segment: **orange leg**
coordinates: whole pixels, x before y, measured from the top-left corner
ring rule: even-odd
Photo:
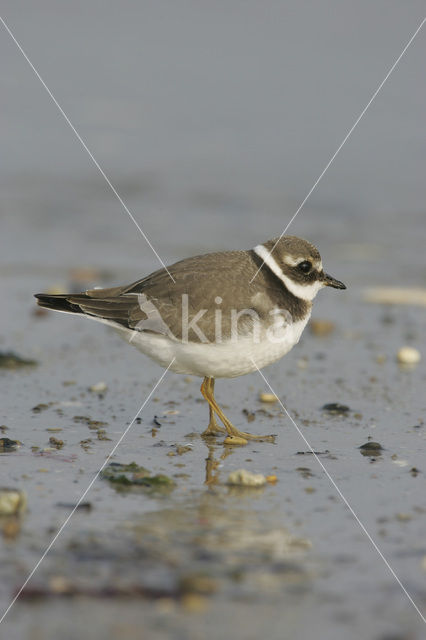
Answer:
[[[213,436],[218,435],[222,433],[226,433],[226,429],[219,425],[216,420],[214,411],[208,397],[212,397],[214,393],[214,378],[205,377],[203,381],[201,391],[203,395],[207,400],[209,404],[209,424],[206,430],[201,434],[204,436]]]
[[[225,426],[225,431],[220,427],[219,429],[224,432],[227,432],[228,436],[260,441],[264,441],[275,442],[275,435],[259,436],[253,435],[246,432],[240,431],[235,427],[231,423],[220,408],[214,397],[214,379],[205,377],[200,389],[203,396],[209,404],[210,410],[210,421],[209,426],[203,435],[210,435],[213,429],[211,419],[216,414]],[[214,428],[217,430],[218,425]],[[209,382],[213,380],[213,384]]]

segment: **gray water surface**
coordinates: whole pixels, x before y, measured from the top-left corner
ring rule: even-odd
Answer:
[[[59,3],[3,2],[2,15],[166,263],[200,252],[253,246],[283,229],[421,21],[422,2],[251,2],[205,3],[185,2]],[[199,392],[200,381],[168,373],[114,454],[114,462],[136,463],[175,480],[171,493],[119,492],[99,478],[86,497],[92,509],[77,511],[0,627],[0,636],[8,639],[105,638],[251,638],[413,640],[424,638],[424,623],[290,420],[274,405],[261,405],[257,394],[268,390],[258,373],[217,384],[217,397],[238,428],[256,433],[278,433],[277,444],[255,443],[232,450],[200,438],[209,414]],[[291,227],[291,233],[307,237],[319,246],[326,270],[349,285],[347,292],[321,291],[312,316],[336,323],[331,335],[322,339],[306,330],[298,347],[263,372],[329,473],[421,611],[426,612],[425,561],[425,315],[422,306],[380,306],[365,303],[362,290],[371,286],[425,287],[424,75],[425,37],[421,32]],[[124,283],[158,268],[158,261],[106,184],[5,30],[0,31],[0,65],[3,83],[0,137],[2,318],[0,349],[38,360],[38,367],[0,371],[2,436],[23,442],[17,452],[1,454],[1,484],[25,490],[29,506],[14,535],[1,541],[0,603],[4,611],[163,372],[103,326],[56,313],[35,317],[33,294],[54,287],[64,290]],[[277,477],[277,483],[256,491],[235,491],[226,485],[229,472],[240,468]],[[396,351],[407,343],[424,355],[416,369],[402,370],[396,362]],[[370,437],[384,446],[380,457],[362,457],[359,448]],[[350,406],[346,416],[329,415],[320,408],[331,401]],[[51,435],[65,441],[61,450],[48,450]],[[108,386],[102,395],[87,390],[100,380]],[[255,415],[249,423],[243,409]]]

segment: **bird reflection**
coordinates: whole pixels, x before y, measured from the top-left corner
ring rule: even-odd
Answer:
[[[226,447],[222,448],[217,445],[208,443],[206,445],[208,449],[208,455],[206,459],[205,472],[205,484],[210,486],[218,484],[219,481],[221,462],[226,459],[229,455],[233,453],[233,449],[230,447]],[[215,457],[215,453],[218,449],[222,450],[221,454],[217,457]]]

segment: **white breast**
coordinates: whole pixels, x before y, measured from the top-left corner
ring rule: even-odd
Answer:
[[[246,374],[257,369],[253,362],[260,368],[272,363],[284,356],[298,342],[310,316],[306,316],[303,320],[264,330],[258,339],[254,340],[252,335],[240,337],[235,342],[211,343],[198,343],[190,342],[186,343],[176,340],[171,340],[168,336],[127,330],[120,330],[124,337],[145,354],[161,365],[167,367],[174,358],[174,362],[170,369],[175,372],[203,377],[205,376],[217,378],[221,377],[230,378]]]

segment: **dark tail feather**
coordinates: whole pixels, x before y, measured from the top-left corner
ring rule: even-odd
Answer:
[[[48,295],[50,294],[34,294],[37,299],[37,304],[44,308],[71,313],[82,313],[80,306],[69,301],[69,294]]]

